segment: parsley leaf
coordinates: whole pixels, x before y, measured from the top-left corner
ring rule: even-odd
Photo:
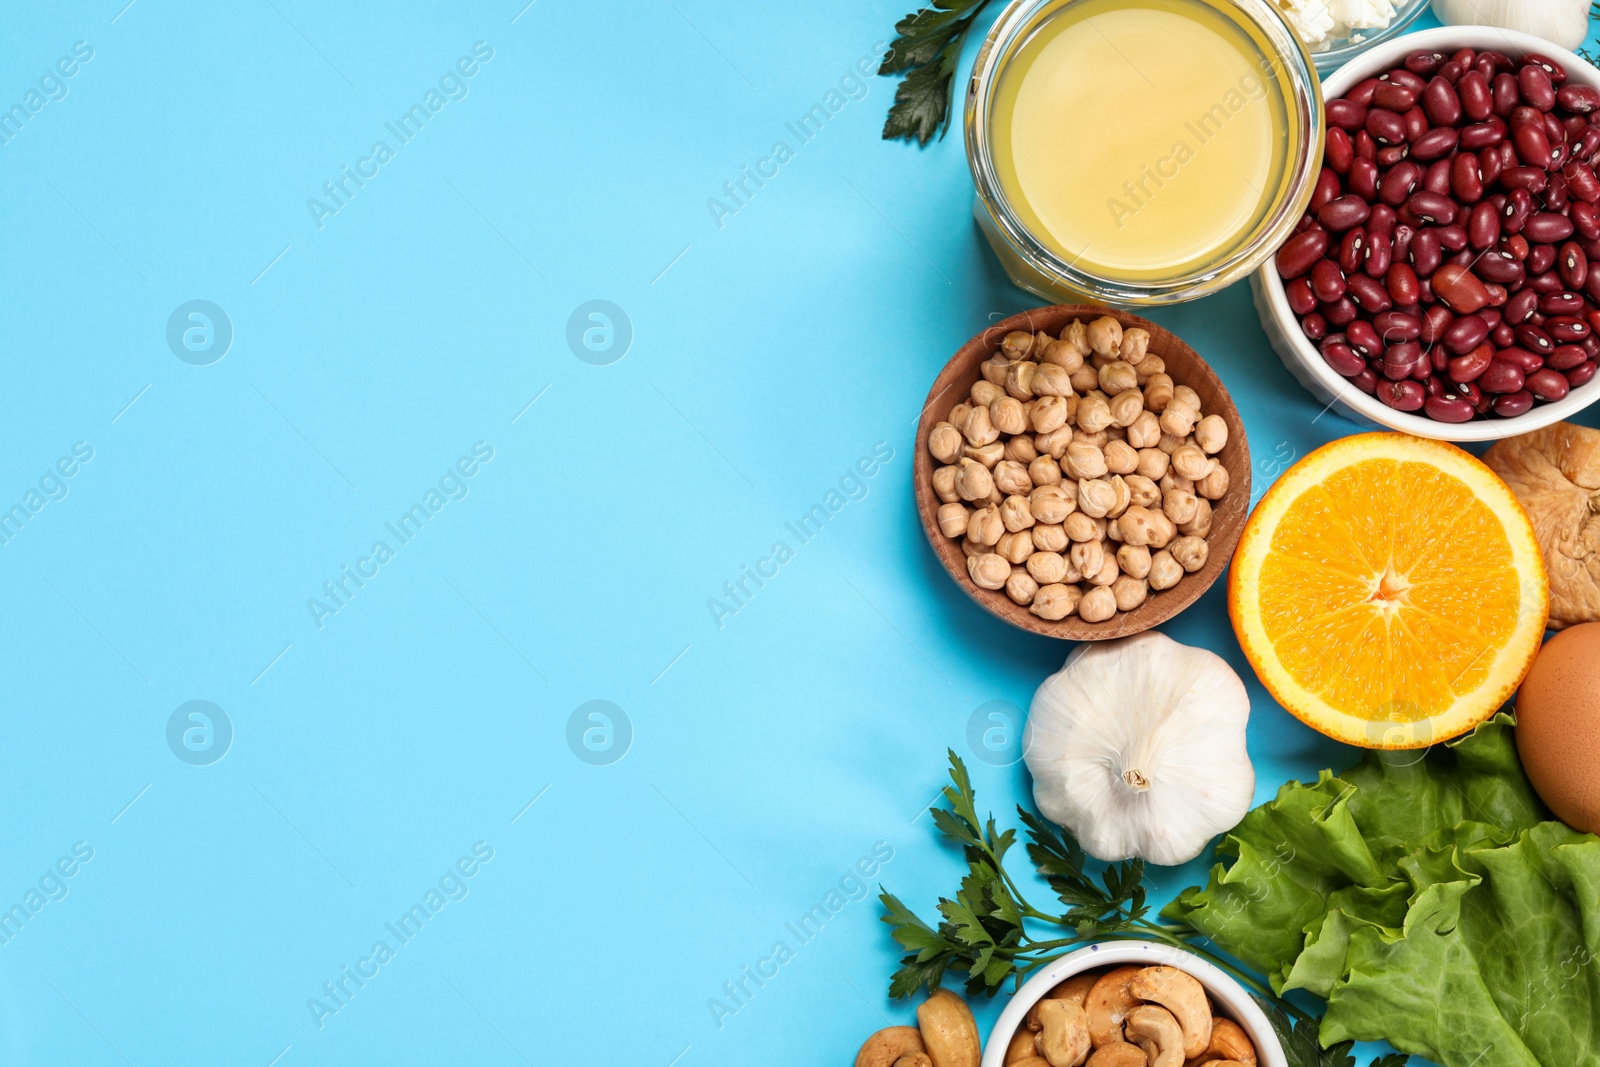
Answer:
[[[882,59],[878,73],[885,76],[904,72],[906,76],[898,87],[883,130],[882,138],[914,140],[923,145],[937,135],[948,131],[951,86],[966,33],[989,0],[934,0],[933,5],[903,17],[895,26],[897,36]]]

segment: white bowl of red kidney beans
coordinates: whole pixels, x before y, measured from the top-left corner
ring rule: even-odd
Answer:
[[[1529,35],[1492,28],[1450,27],[1408,35],[1375,47],[1329,77],[1324,86],[1329,127],[1323,168],[1300,228],[1253,278],[1257,309],[1274,348],[1303,386],[1344,415],[1422,436],[1457,441],[1489,441],[1554,423],[1600,399],[1600,176],[1600,73],[1572,53]]]

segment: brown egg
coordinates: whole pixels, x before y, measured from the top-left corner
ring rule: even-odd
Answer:
[[[1515,738],[1524,768],[1540,797],[1560,819],[1581,832],[1600,832],[1600,623],[1585,623],[1561,631],[1544,645],[1517,693]]]

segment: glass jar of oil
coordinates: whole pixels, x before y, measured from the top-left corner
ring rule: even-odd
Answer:
[[[1320,85],[1310,56],[1269,0],[1016,0],[997,20],[977,57],[965,104],[967,151],[978,194],[976,217],[1015,283],[1046,298],[1143,305],[1177,302],[1209,294],[1252,272],[1291,234],[1310,197],[1321,159],[1324,133]]]

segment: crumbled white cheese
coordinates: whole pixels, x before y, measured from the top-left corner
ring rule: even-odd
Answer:
[[[1325,49],[1336,41],[1353,36],[1351,31],[1380,29],[1389,25],[1397,13],[1393,0],[1274,0],[1287,19],[1313,52]]]

